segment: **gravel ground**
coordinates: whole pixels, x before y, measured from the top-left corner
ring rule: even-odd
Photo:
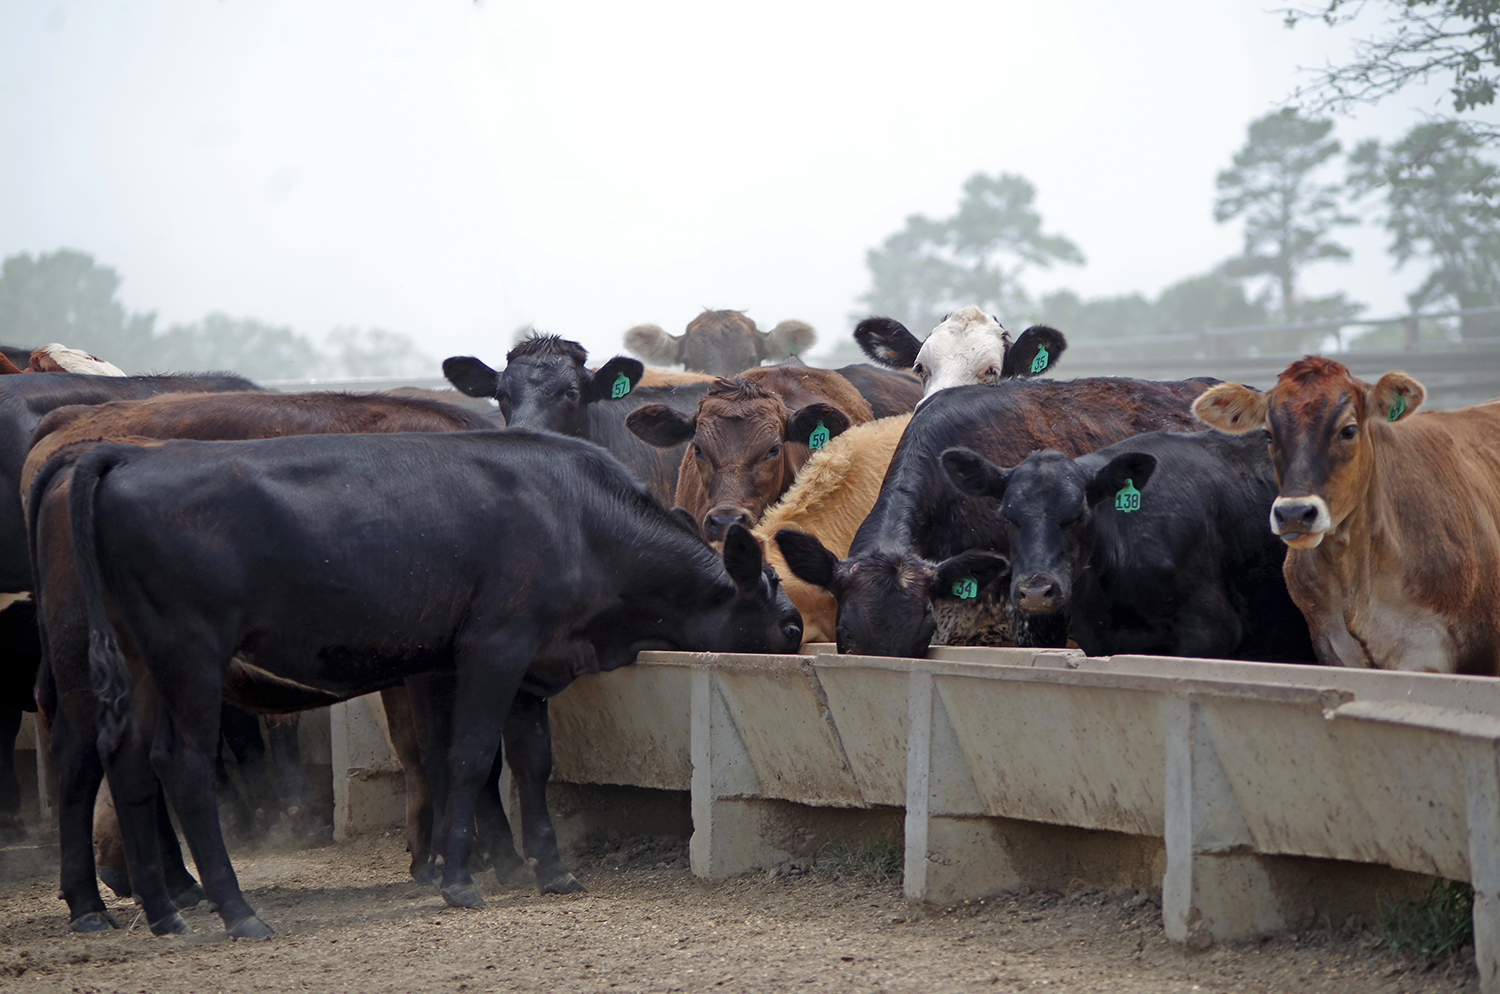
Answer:
[[[301,851],[240,850],[235,862],[249,900],[280,934],[266,940],[228,940],[217,917],[202,907],[185,913],[195,935],[155,939],[142,927],[129,901],[115,901],[114,914],[130,929],[100,936],[68,933],[63,906],[55,897],[55,849],[42,844],[0,850],[0,989],[10,994],[105,992],[317,991],[321,994],[445,991],[850,991],[929,992],[1088,991],[1157,994],[1195,992],[1395,994],[1478,990],[1471,956],[1434,966],[1394,958],[1367,932],[1313,932],[1187,955],[1164,941],[1156,895],[1140,891],[1037,893],[939,909],[909,906],[896,883],[865,870],[830,871],[829,861],[710,884],[691,876],[681,839],[632,839],[579,855],[573,862],[588,894],[540,897],[528,883],[486,884],[488,907],[477,911],[450,910],[432,890],[409,881],[400,839],[390,836]]]

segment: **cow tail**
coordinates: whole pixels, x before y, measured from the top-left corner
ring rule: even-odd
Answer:
[[[96,530],[96,496],[102,476],[123,460],[124,449],[114,446],[99,446],[81,456],[74,465],[69,505],[75,561],[89,628],[89,673],[98,708],[99,743],[107,751],[113,751],[124,739],[130,725],[130,682],[127,667],[104,603]]]

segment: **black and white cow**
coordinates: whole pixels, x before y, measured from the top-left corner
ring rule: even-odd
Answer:
[[[860,322],[853,333],[857,343],[871,359],[890,368],[916,373],[923,383],[923,401],[939,390],[957,386],[1036,376],[1052,370],[1067,347],[1065,335],[1046,325],[1030,326],[1012,342],[1009,332],[992,316],[972,304],[950,314],[921,342],[903,324],[889,317],[873,317]]]
[[[997,518],[1008,539],[1012,573],[1006,604],[1016,645],[1061,648],[1070,634],[1088,655],[1132,653],[1312,663],[1312,646],[1305,621],[1290,598],[1282,575],[1285,547],[1259,523],[1276,497],[1277,484],[1263,438],[1232,437],[1206,430],[1198,433],[1153,432],[1075,458],[1054,450],[1035,451],[1013,468],[1003,470],[968,448],[945,451],[942,464],[961,492],[999,500]]]
[[[582,674],[615,669],[648,648],[741,652],[793,652],[801,643],[801,622],[748,531],[731,530],[722,558],[597,446],[556,435],[513,430],[446,434],[310,436],[239,442],[167,442],[155,447],[101,444],[74,463],[70,505],[74,549],[90,626],[90,664],[100,700],[101,748],[117,806],[138,805],[146,819],[154,806],[153,765],[165,783],[200,871],[203,888],[233,936],[269,934],[241,893],[219,829],[211,774],[221,694],[242,706],[278,710],[331,703],[429,673],[451,678],[451,708],[428,707],[422,723],[446,742],[447,765],[432,765],[442,896],[452,905],[483,904],[468,868],[476,797],[503,741],[522,795],[524,847],[545,890],[577,889],[558,855],[544,805],[551,742],[544,715],[512,703],[546,699]],[[137,894],[155,931],[181,931],[180,918],[164,890]]]

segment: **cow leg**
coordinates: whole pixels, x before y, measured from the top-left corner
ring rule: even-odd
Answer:
[[[381,690],[390,736],[402,769],[406,804],[406,842],[411,856],[410,871],[413,878],[423,883],[436,883],[436,876],[430,862],[433,814],[433,797],[427,772],[424,768],[417,721],[413,708],[412,692],[403,684]]]
[[[504,751],[517,785],[524,851],[527,863],[533,868],[539,890],[544,893],[571,893],[585,890],[562,862],[546,802],[546,787],[553,766],[547,700],[521,690],[517,695],[507,717],[504,730]]]
[[[478,834],[477,847],[488,858],[498,880],[504,882],[522,867],[523,861],[517,851],[511,827],[503,806],[499,785],[504,766],[504,749],[496,751],[491,769],[482,786],[476,802],[476,826]]]
[[[16,741],[22,719],[22,711],[18,708],[0,707],[0,844],[23,841],[27,836],[20,814],[21,802],[21,790],[15,767]]]
[[[446,787],[444,818],[438,834],[443,862],[440,891],[450,905],[465,907],[483,907],[483,898],[469,871],[468,862],[473,846],[473,821],[478,794],[500,748],[504,722],[532,656],[535,640],[509,632],[500,632],[461,647],[455,657],[455,697],[451,713],[451,743],[448,753],[448,782],[441,787],[434,783],[434,798]]]
[[[69,929],[84,932],[118,928],[119,924],[108,912],[95,881],[96,868],[93,845],[94,799],[103,777],[103,766],[91,736],[83,735],[68,710],[59,710],[51,725],[51,744],[54,766],[59,781],[58,814],[60,860],[60,895],[69,908]]]
[[[331,839],[331,827],[314,809],[312,785],[302,764],[299,736],[300,717],[296,714],[272,716],[267,722],[267,735],[271,758],[272,777],[279,809],[284,813],[296,835],[307,841],[325,843]]]
[[[266,936],[273,932],[245,901],[226,849],[219,821],[214,786],[214,752],[220,736],[219,709],[221,674],[217,669],[169,664],[163,668],[182,677],[175,685],[160,691],[167,705],[159,716],[151,750],[151,762],[168,793],[197,866],[206,898],[215,904],[230,936],[243,938]],[[174,646],[176,660],[202,658],[203,654],[176,654],[184,650]]]
[[[221,796],[228,799],[239,823],[238,832],[247,836],[258,835],[264,829],[267,816],[277,807],[267,773],[266,750],[258,716],[246,710],[222,701],[220,719],[221,745],[227,745],[234,757],[244,788],[243,797],[236,791],[221,758],[216,768]]]

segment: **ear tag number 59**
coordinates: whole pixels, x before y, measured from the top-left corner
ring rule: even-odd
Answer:
[[[620,372],[612,385],[610,395],[612,399],[618,399],[627,395],[631,389],[631,384],[629,378],[626,373]]]
[[[830,439],[830,433],[821,420],[816,423],[815,429],[810,433],[808,444],[809,448],[815,450],[820,448],[827,444]]]
[[[1138,511],[1141,506],[1141,494],[1133,485],[1133,479],[1127,479],[1123,488],[1117,492],[1114,506],[1117,511],[1124,513]]]

